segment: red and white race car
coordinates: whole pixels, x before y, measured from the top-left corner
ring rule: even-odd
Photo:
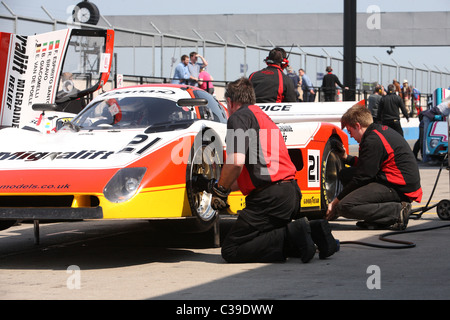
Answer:
[[[17,220],[129,219],[186,218],[193,221],[199,230],[205,230],[212,226],[218,214],[210,207],[211,195],[201,188],[200,180],[218,178],[225,154],[225,141],[227,114],[226,108],[208,93],[198,88],[181,85],[158,84],[138,86],[116,89],[97,96],[86,108],[54,134],[44,134],[38,131],[15,128],[0,129],[0,173],[2,178],[0,184],[0,226],[6,228]],[[298,170],[296,177],[303,194],[301,209],[306,212],[322,212],[340,189],[337,175],[342,165],[331,149],[331,140],[339,140],[348,148],[347,135],[335,125],[310,120],[317,116],[319,105],[314,112],[300,111],[305,105],[299,104],[260,105],[263,109],[277,121],[282,132],[291,157]],[[245,205],[245,197],[239,192],[233,192],[229,198],[230,207],[229,213],[234,214]]]

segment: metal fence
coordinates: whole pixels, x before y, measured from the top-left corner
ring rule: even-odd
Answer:
[[[267,47],[260,47],[245,43],[236,35],[236,43],[224,42],[220,35],[220,31],[216,32],[217,39],[205,39],[194,30],[195,38],[184,37],[177,35],[163,33],[153,24],[154,32],[149,32],[126,29],[119,26],[113,26],[103,15],[98,26],[78,24],[72,23],[70,19],[64,20],[55,19],[43,6],[42,9],[49,18],[44,19],[20,16],[15,13],[2,1],[3,7],[7,9],[9,14],[0,16],[0,31],[21,34],[40,33],[67,28],[102,28],[114,29],[116,42],[112,75],[123,74],[129,83],[160,82],[166,82],[172,77],[175,67],[180,61],[180,55],[195,51],[206,57],[209,63],[208,72],[214,76],[214,84],[218,89],[216,94],[220,96],[220,90],[227,82],[232,81],[241,76],[247,76],[252,72],[264,67],[263,59],[267,56],[268,51],[276,45],[269,43]],[[437,87],[447,87],[450,83],[450,73],[432,69],[383,63],[377,60],[377,63],[357,60],[357,99],[370,92],[372,87],[378,83],[387,86],[394,79],[400,80],[409,79],[410,84],[417,88],[423,95],[432,93]],[[289,48],[285,48],[290,54],[289,59],[292,66],[305,69],[317,89],[321,86],[321,79],[327,66],[332,66],[334,73],[343,80],[343,58],[332,57],[324,50],[324,55],[309,53],[296,44]],[[109,87],[115,87],[114,77],[110,77]]]

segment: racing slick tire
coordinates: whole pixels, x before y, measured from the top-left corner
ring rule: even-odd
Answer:
[[[342,161],[338,155],[332,150],[332,146],[334,142],[341,142],[338,138],[334,137],[330,137],[325,146],[322,157],[321,170],[321,208],[322,214],[325,214],[328,208],[328,204],[332,202],[337,196],[341,191],[343,187],[341,182],[339,179],[339,172],[343,169],[344,165]]]
[[[192,216],[196,217],[193,231],[202,232],[211,229],[218,218],[218,212],[211,207],[212,194],[200,187],[197,182],[201,179],[205,181],[219,180],[221,169],[221,160],[217,151],[223,150],[221,146],[216,144],[214,141],[221,141],[214,133],[209,135],[203,134],[197,136],[191,151],[186,171],[186,188],[187,196],[191,210]],[[210,133],[212,130],[208,130]]]

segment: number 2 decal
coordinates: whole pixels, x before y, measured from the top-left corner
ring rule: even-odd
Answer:
[[[320,187],[320,150],[313,150],[309,149],[308,152],[308,187],[310,188]]]

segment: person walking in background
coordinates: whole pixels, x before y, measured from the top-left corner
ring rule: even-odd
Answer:
[[[401,110],[404,116],[409,123],[409,116],[403,103],[403,101],[400,96],[396,94],[395,87],[393,84],[388,84],[388,90],[387,95],[383,96],[379,104],[377,116],[378,120],[382,122],[380,123],[390,127],[397,131],[397,132],[403,136],[403,130],[400,121],[400,114],[399,110]]]
[[[329,65],[326,69],[327,74],[323,76],[322,89],[324,93],[325,101],[335,101],[336,95],[336,85],[340,87],[341,89],[345,89],[348,90],[348,87],[344,87],[341,83],[336,75],[332,73],[333,69]]]

